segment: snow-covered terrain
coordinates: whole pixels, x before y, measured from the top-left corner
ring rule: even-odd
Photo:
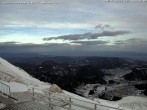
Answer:
[[[16,103],[14,107],[15,109],[17,106],[17,105],[22,108],[27,108],[26,105],[31,106],[30,108],[28,109],[21,109],[24,110],[31,110],[32,104],[33,105],[31,96],[33,95],[32,92],[29,92],[33,89],[31,88],[35,88],[35,92],[36,98],[40,99],[40,95],[42,97],[44,101],[48,100],[46,92],[43,92],[48,90],[51,86],[51,84],[45,83],[38,80],[32,77],[27,73],[23,70],[19,68],[14,66],[5,60],[1,58],[0,59],[0,82],[2,82],[10,86],[11,92],[12,92],[12,96],[18,99],[18,104]],[[100,99],[92,99],[94,100],[87,99],[69,92],[65,91],[62,92],[64,93],[52,94],[58,99],[63,99],[60,101],[66,101],[66,97],[68,97],[72,98],[72,103],[75,105],[70,107],[74,110],[86,110],[86,109],[75,106],[78,104],[85,107],[94,107],[94,105],[93,104],[98,104],[99,106],[97,106],[97,110],[114,110],[114,108],[104,107],[100,106],[101,105],[119,108],[123,108],[125,110],[146,110],[147,108],[147,98],[143,97],[137,97],[131,96],[123,98],[122,100],[113,102],[114,101],[108,101]],[[62,109],[59,107],[53,107],[54,109],[52,110],[64,110],[62,107]],[[13,106],[14,105],[9,106],[9,105],[3,110],[12,110],[9,108]],[[40,106],[42,105],[40,105],[39,104],[40,108],[44,108]],[[36,108],[35,108],[35,110],[40,110]],[[0,105],[3,106],[1,103]],[[39,102],[39,101],[37,102],[38,104]],[[40,103],[41,104],[42,104],[42,102]],[[36,103],[34,104],[37,105]],[[94,103],[92,104],[89,103]]]
[[[132,71],[128,68],[116,68],[112,69],[105,69],[101,70],[106,74],[109,74],[113,76],[105,76],[105,80],[107,81],[112,80],[117,81],[115,82],[122,80],[123,82],[123,75],[124,75],[131,72]]]
[[[139,97],[129,96],[128,97],[124,97],[124,98],[118,101],[108,101],[100,99],[95,99],[95,101],[98,101],[106,105],[109,105],[114,104],[125,109],[126,110],[147,110],[147,98],[143,97]]]
[[[34,86],[32,87],[46,88],[50,87],[50,85],[46,83],[40,81],[32,77],[27,73],[25,71],[18,67],[16,67],[5,60],[1,58],[0,59],[0,80],[8,84],[9,85],[10,83],[10,86],[14,86],[12,85],[16,86],[14,87],[15,89],[11,89],[16,91],[16,87],[20,88],[19,87],[23,88],[22,85],[22,83],[25,89],[26,87],[24,86],[31,86],[29,87]]]

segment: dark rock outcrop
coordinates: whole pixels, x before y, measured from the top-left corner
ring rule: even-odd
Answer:
[[[77,71],[76,76],[75,74],[76,79],[80,81],[80,80],[84,82],[85,83],[90,83],[88,84],[95,83],[106,84],[106,81],[102,78],[104,77],[104,73],[95,67],[90,65],[88,65],[84,66],[79,67],[79,69]]]

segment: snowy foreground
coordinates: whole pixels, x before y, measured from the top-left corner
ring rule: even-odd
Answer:
[[[47,110],[51,109],[45,102],[47,99],[48,101],[47,96],[48,95],[46,91],[50,91],[49,90],[52,85],[51,84],[42,82],[32,77],[27,73],[23,70],[19,68],[14,66],[5,60],[1,58],[0,59],[0,82],[4,83],[10,86],[11,91],[11,95],[17,99],[19,100],[15,103],[16,104],[6,106],[2,104],[0,104],[0,108],[4,107],[3,108],[3,110],[12,110],[10,109],[17,110]],[[52,96],[60,99],[66,100],[66,97],[70,97],[72,98],[72,102],[76,104],[71,106],[71,108],[74,110],[86,110],[86,109],[75,106],[77,104],[88,107],[93,107],[93,104],[103,105],[106,106],[111,106],[109,107],[97,106],[97,110],[115,110],[114,108],[110,108],[113,107],[120,108],[126,110],[147,110],[147,97],[141,97],[131,96],[125,97],[122,99],[118,101],[110,101],[99,99],[92,99],[92,100],[84,98],[72,93],[65,91],[62,92],[64,93],[56,93],[52,94]],[[53,110],[65,110],[65,109],[58,107],[52,107]],[[34,94],[37,99],[37,100],[33,101],[32,97]],[[34,90],[31,88],[35,88],[33,93],[30,91]],[[38,100],[41,98],[44,100],[42,101]]]

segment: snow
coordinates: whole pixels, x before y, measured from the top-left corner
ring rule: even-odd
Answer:
[[[4,108],[5,106],[5,105],[0,103],[0,109]]]
[[[23,86],[18,90],[19,92],[21,88],[23,91],[23,87],[26,88],[26,86],[31,86],[37,88],[45,89],[46,88],[50,88],[50,84],[42,82],[36,79],[31,76],[26,72],[24,70],[17,67],[16,67],[5,60],[1,58],[0,59],[0,80],[6,82],[10,82],[10,84],[9,85],[13,87],[11,87],[13,92],[14,89],[14,91],[18,89],[19,86]],[[15,85],[16,83],[16,87],[14,87]]]
[[[97,109],[95,110],[117,110],[114,108],[121,108],[122,109],[119,105],[114,103],[115,104],[111,103],[108,103],[110,102],[100,99],[99,101],[97,100],[93,100],[87,99],[85,98],[74,94],[66,91],[64,91],[65,94],[64,95],[66,95],[66,97],[70,97],[73,104],[72,107],[72,109],[77,110],[87,110],[87,108],[95,109],[94,108],[96,103]],[[81,108],[77,106],[74,105],[80,105],[85,107],[86,108]],[[60,94],[60,98],[64,97],[63,96],[63,93],[61,96]],[[66,100],[68,99],[63,99]],[[123,109],[126,110],[128,109]],[[56,95],[57,97],[57,94]]]
[[[10,86],[11,88],[11,92],[16,93],[20,98],[22,97],[26,98],[25,93],[27,96],[29,90],[33,90],[31,89],[34,88],[35,92],[39,94],[40,93],[44,93],[44,95],[47,95],[43,92],[45,91],[48,91],[50,87],[50,84],[42,82],[32,77],[26,72],[23,70],[19,68],[14,66],[8,62],[1,58],[0,59],[0,81]],[[132,96],[126,97],[122,99],[119,101],[109,101],[96,98],[92,100],[90,99],[85,98],[72,93],[68,92],[64,90],[62,94],[61,93],[57,94],[59,95],[55,94],[57,98],[59,97],[65,99],[65,97],[71,97],[73,102],[73,103],[78,104],[89,107],[94,108],[94,104],[102,105],[119,108],[124,108],[124,110],[147,110],[147,97],[140,97]],[[99,110],[115,110],[112,108],[103,107],[101,106],[97,106]],[[72,104],[72,109],[79,110],[85,110],[87,109],[82,109],[76,106],[73,106]],[[3,105],[0,105],[0,107],[3,107]],[[31,100],[31,97],[30,98]]]
[[[28,86],[20,83],[14,82],[10,82],[0,81],[6,84],[11,87],[11,92],[18,92],[29,91],[27,90],[32,88]]]
[[[16,104],[10,105],[9,105],[3,110],[50,110],[48,106],[47,105],[43,105],[39,103],[35,102],[31,102],[27,101],[28,102],[22,102],[24,103],[21,102]]]
[[[147,97],[143,97],[133,96],[129,96],[125,97],[122,99],[118,101],[108,101],[100,99],[96,99],[94,100],[104,104],[105,105],[111,106],[112,104],[114,106],[123,108],[125,110],[147,110]]]
[[[88,99],[75,94],[69,92],[64,90],[64,92],[67,96],[75,98],[79,100],[81,100],[89,102],[93,102],[94,104],[94,101]],[[97,103],[97,102],[96,101],[96,103]]]
[[[116,102],[119,106],[127,108],[129,110],[147,110],[147,97],[141,97],[127,96],[129,97],[125,97],[121,100]]]
[[[126,74],[130,73],[132,70],[128,68],[115,68],[113,69],[102,69],[102,70],[104,73],[114,75],[112,76],[105,76],[105,80],[107,81],[112,80],[117,80],[115,81],[119,80],[120,82],[121,77]]]

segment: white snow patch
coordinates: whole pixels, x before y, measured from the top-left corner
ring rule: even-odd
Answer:
[[[127,96],[129,97],[125,97],[121,100],[116,102],[119,106],[126,108],[129,110],[147,110],[147,97],[141,97],[131,96]]]
[[[50,84],[49,83],[45,83],[40,81],[39,80],[34,78],[28,74],[28,73],[21,69],[17,67],[16,67],[5,60],[1,58],[0,59],[0,80],[7,84],[11,87],[12,91],[11,89],[12,93],[14,90],[14,92],[25,91],[31,88],[45,89],[50,88]]]
[[[122,99],[118,101],[110,101],[99,99],[95,99],[95,101],[99,101],[101,103],[105,105],[111,106],[112,105],[116,107],[120,107],[124,109],[125,110],[147,110],[147,97],[142,97],[132,96],[128,96],[126,97],[125,97]]]

